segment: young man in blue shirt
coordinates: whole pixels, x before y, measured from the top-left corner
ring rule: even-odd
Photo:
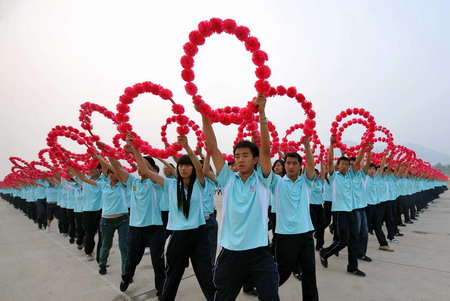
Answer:
[[[276,240],[275,257],[278,264],[278,271],[280,279],[279,286],[286,282],[299,263],[302,273],[302,288],[303,300],[318,300],[318,292],[316,283],[315,262],[314,241],[313,236],[314,228],[311,220],[310,211],[310,191],[312,188],[312,181],[315,177],[314,159],[310,147],[309,139],[304,139],[304,143],[306,158],[306,170],[304,174],[300,175],[302,159],[298,153],[289,153],[284,156],[286,173],[284,177],[275,174],[272,185],[272,189],[274,196],[274,204],[276,208],[277,216],[277,222],[275,231],[278,235]]]
[[[235,300],[239,293],[246,279],[250,279],[255,285],[258,291],[260,300],[279,300],[278,289],[279,279],[276,264],[273,258],[268,245],[268,225],[267,216],[270,187],[273,177],[270,158],[270,139],[265,112],[266,96],[258,95],[254,102],[258,108],[260,119],[261,148],[248,141],[239,142],[234,148],[233,152],[238,172],[234,173],[225,166],[225,161],[217,145],[215,134],[210,121],[206,115],[202,114],[203,129],[208,147],[218,175],[217,179],[223,190],[222,221],[222,230],[219,237],[219,243],[222,247],[215,266],[214,282],[217,287],[216,300]]]
[[[321,249],[320,254],[321,263],[326,269],[328,266],[328,258],[346,247],[348,248],[348,262],[347,271],[352,274],[364,277],[366,274],[358,269],[358,261],[359,247],[357,223],[357,219],[353,195],[353,189],[352,185],[354,173],[348,172],[350,167],[350,160],[346,157],[342,157],[337,160],[337,171],[335,171],[334,158],[334,148],[335,138],[331,136],[328,158],[328,172],[331,185],[331,189],[333,197],[332,211],[336,213],[336,224],[339,240],[335,241],[327,248]],[[359,162],[354,163],[359,165]]]

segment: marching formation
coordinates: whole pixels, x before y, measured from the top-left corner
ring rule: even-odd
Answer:
[[[170,91],[148,81],[126,89],[120,100],[115,114],[103,107],[90,103],[83,104],[80,111],[80,120],[86,133],[73,127],[57,126],[49,133],[47,140],[49,148],[39,152],[40,161],[27,162],[17,157],[11,157],[12,171],[0,184],[1,197],[22,211],[42,229],[48,232],[56,229],[86,254],[86,260],[98,262],[100,276],[108,273],[108,260],[114,234],[117,230],[121,260],[120,291],[127,290],[145,253],[150,254],[154,272],[154,284],[159,300],[175,300],[184,271],[190,260],[200,287],[207,300],[235,300],[241,290],[264,300],[279,300],[278,288],[293,274],[301,281],[303,300],[319,300],[316,278],[316,251],[324,268],[332,264],[332,255],[338,256],[344,248],[348,249],[347,273],[363,277],[367,274],[358,268],[358,260],[371,261],[368,245],[369,232],[375,234],[380,251],[393,252],[398,237],[403,236],[399,229],[416,221],[418,216],[446,189],[447,177],[416,156],[413,151],[393,143],[393,136],[386,128],[378,126],[368,111],[356,108],[342,111],[332,124],[330,143],[327,149],[320,141],[315,130],[315,114],[310,103],[294,88],[274,87],[269,84],[270,69],[265,64],[268,58],[257,40],[245,26],[237,26],[233,20],[214,19],[202,21],[184,46],[185,54],[181,60],[186,89],[202,119],[202,128],[184,115],[184,107],[174,102]],[[207,37],[222,32],[235,35],[252,54],[258,79],[255,85],[258,95],[243,108],[235,107],[214,110],[201,98],[194,83],[193,58]],[[171,101],[174,114],[161,129],[161,137],[167,148],[158,150],[134,132],[127,115],[134,98],[145,91]],[[292,125],[282,139],[267,116],[265,108],[269,97],[285,95],[296,100],[305,112],[306,122]],[[101,113],[115,123],[119,132],[111,147],[94,134],[90,118],[93,112]],[[213,123],[239,124],[239,132],[230,155],[223,154],[219,149]],[[364,125],[367,130],[356,147],[348,147],[341,142],[344,130],[354,124]],[[63,147],[58,139],[65,137],[87,147],[86,154],[76,154]],[[170,145],[166,137],[167,125],[177,124],[178,140]],[[220,232],[214,202],[215,191],[222,194]],[[387,148],[379,154],[372,151],[375,142],[386,142]],[[299,141],[290,141],[286,138],[300,128],[304,134]],[[192,148],[187,138],[191,129],[197,137],[196,146]],[[324,231],[328,226],[334,239],[326,246]],[[154,159],[164,164],[162,175]],[[335,148],[341,149],[341,156],[335,157]],[[353,114],[361,117],[343,121]],[[376,137],[376,131],[384,134],[386,138]],[[173,157],[175,166],[165,160]],[[272,163],[275,156],[280,158]]]

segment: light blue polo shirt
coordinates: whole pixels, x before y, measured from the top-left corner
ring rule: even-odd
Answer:
[[[197,178],[195,181],[191,195],[189,214],[188,218],[186,218],[182,210],[178,210],[177,184],[177,180],[175,179],[164,178],[164,190],[169,196],[169,214],[167,228],[169,230],[186,230],[198,228],[200,226],[205,224],[205,220],[203,212],[203,205],[202,205],[204,193],[204,189]],[[187,189],[183,189],[186,196],[188,192]]]
[[[63,186],[61,190],[60,201],[60,207],[66,209],[67,207],[69,195],[68,191]]]
[[[101,191],[100,187],[98,187],[85,183],[83,183],[83,192],[84,200],[83,211],[97,211],[102,209],[102,198]],[[106,178],[102,173],[99,178],[98,178],[96,182],[100,186],[101,183],[105,183],[106,182]]]
[[[352,183],[352,173],[347,172],[345,176],[338,171],[334,171],[332,175],[328,174],[330,182],[331,189],[333,201],[332,204],[332,212],[340,211],[351,212],[354,208],[353,200]]]
[[[35,189],[36,199],[45,199],[46,197],[46,189],[48,185],[48,182],[43,180],[36,180],[36,183],[43,185],[44,186],[40,186],[38,185]]]
[[[222,217],[222,228],[219,237],[219,244],[229,250],[239,251],[252,249],[268,245],[268,215],[267,217],[270,187],[273,177],[273,171],[265,179],[263,175],[259,164],[256,170],[244,183],[238,173],[233,173],[226,165],[222,168],[220,173],[217,178],[223,192]]]
[[[364,198],[367,202],[368,205],[375,205],[380,203],[380,201],[378,191],[378,183],[381,179],[381,178],[380,174],[376,173],[373,178],[367,174],[365,176],[363,179]]]
[[[333,200],[331,191],[331,187],[329,183],[325,180],[324,179],[323,186],[323,200],[325,201],[332,202]]]
[[[393,200],[397,199],[398,195],[397,190],[397,182],[396,177],[392,174],[385,174],[383,177],[386,179],[388,187],[388,198],[389,200]]]
[[[65,208],[70,209],[75,209],[75,190],[77,186],[77,185],[72,182],[67,182],[67,184],[71,189],[72,190],[68,190],[67,207]]]
[[[74,193],[75,203],[74,212],[78,213],[82,213],[83,211],[84,199],[84,195],[81,187],[77,185],[76,186],[74,189]]]
[[[380,202],[385,202],[389,200],[389,177],[388,179],[387,175],[383,175],[377,183],[378,185],[378,193]]]
[[[102,206],[102,216],[120,214],[124,213],[128,213],[128,209],[126,199],[126,195],[124,186],[118,181],[113,187],[110,186],[110,182],[108,178],[106,178],[106,182],[97,182],[97,185],[101,188]]]
[[[49,185],[46,190],[46,195],[47,203],[57,203],[58,197],[58,189],[59,189],[57,185],[51,186]]]
[[[137,227],[144,227],[154,225],[163,225],[161,217],[161,210],[159,206],[160,201],[162,198],[162,187],[156,184],[149,179],[142,181],[130,173],[127,180],[125,183],[128,191],[130,191],[130,226]]]
[[[310,211],[309,207],[310,203],[310,192],[312,181],[308,180],[305,174],[299,175],[294,183],[286,174],[282,179],[279,175],[273,175],[273,182],[271,186],[273,192],[277,214],[277,220],[275,232],[279,234],[291,235],[305,233],[314,230],[310,215]]]
[[[271,213],[275,213],[277,212],[276,210],[276,206],[273,193],[272,190],[269,196],[269,205],[271,209]]]
[[[364,171],[360,169],[359,171],[354,172],[352,168],[350,168],[347,173],[352,177],[352,187],[353,203],[354,209],[358,209],[365,208],[367,205],[367,201],[364,194],[363,184],[362,182],[365,175]]]
[[[317,178],[311,182],[310,191],[310,204],[315,205],[322,205],[324,201],[323,198],[323,184],[324,180]]]
[[[205,178],[204,198],[203,199],[203,212],[205,216],[208,215],[212,214],[214,211],[214,201],[215,183],[211,180],[209,178]]]
[[[166,194],[164,189],[162,189],[162,196],[161,200],[159,204],[161,212],[162,211],[169,211],[169,197],[167,192]],[[171,175],[170,179],[175,179],[177,178],[173,175]]]

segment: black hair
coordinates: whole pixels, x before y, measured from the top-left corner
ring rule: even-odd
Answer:
[[[301,156],[298,153],[292,152],[288,153],[284,156],[284,161],[287,161],[287,158],[296,158],[299,162],[300,166],[302,164],[302,160],[303,160]]]
[[[272,166],[272,171],[274,171],[274,169],[277,163],[280,163],[282,166],[282,171],[283,177],[286,173],[285,165],[285,161],[283,159],[279,159],[275,161]]]
[[[102,169],[102,167],[100,163],[99,163],[96,168],[97,169],[103,170]]]
[[[160,170],[159,166],[158,165],[154,165],[153,168],[154,168],[156,173],[158,174]]]
[[[370,163],[369,168],[375,168],[377,171],[378,167],[376,164],[372,163]]]
[[[356,157],[351,157],[350,159],[349,157],[349,161],[356,161]]]
[[[336,165],[339,165],[341,161],[346,161],[350,163],[350,159],[344,156],[341,156],[338,160]]]
[[[259,157],[259,149],[257,145],[249,141],[245,140],[243,141],[241,141],[236,144],[233,149],[233,155],[235,155],[237,149],[242,148],[249,148],[254,158],[255,157]]]
[[[157,166],[156,165],[155,161],[152,157],[148,156],[144,156],[144,159],[147,160],[148,163],[153,167]]]
[[[179,159],[177,166],[177,201],[178,209],[182,211],[186,218],[190,217],[189,216],[190,206],[190,202],[194,184],[196,179],[196,172],[192,161],[188,155],[182,155]],[[192,165],[193,169],[188,186],[188,190],[187,197],[184,192],[184,188],[183,179],[179,171],[179,165]]]
[[[235,161],[231,161],[233,162],[228,162],[228,166],[229,166],[235,163]]]

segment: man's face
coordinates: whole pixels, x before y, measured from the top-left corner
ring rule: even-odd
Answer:
[[[94,168],[94,169],[90,171],[90,176],[94,178],[95,178],[99,177],[101,173],[101,169],[97,168]]]
[[[299,175],[301,170],[301,165],[298,159],[293,157],[287,157],[285,163],[285,167],[288,177],[294,177]]]
[[[169,169],[165,166],[164,165],[163,172],[165,177],[170,178],[172,175]]]
[[[341,160],[337,166],[339,172],[345,175],[349,169],[350,167],[349,161],[343,160]]]
[[[234,156],[235,160],[236,168],[239,172],[248,173],[253,171],[254,170],[254,166],[258,161],[258,157],[254,158],[252,153],[250,149],[251,148],[244,147],[236,149]]]
[[[369,167],[368,171],[368,175],[371,177],[374,177],[377,171],[375,167]]]

